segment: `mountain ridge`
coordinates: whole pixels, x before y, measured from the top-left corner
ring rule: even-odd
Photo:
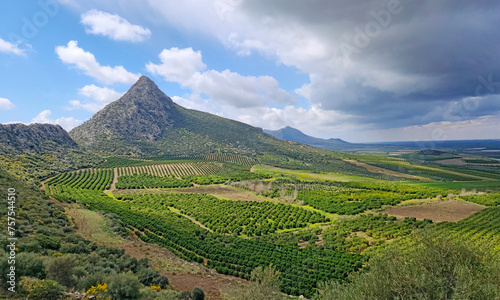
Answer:
[[[27,125],[22,123],[16,123],[12,124],[0,124],[0,153],[8,154],[35,153],[39,154],[56,150],[77,149],[78,145],[60,125],[44,124],[36,123]]]
[[[324,139],[311,136],[305,134],[299,130],[291,127],[287,126],[278,130],[268,130],[264,129],[264,132],[273,136],[281,140],[287,140],[300,143],[309,145],[320,148],[331,150],[336,150],[343,149],[352,145],[354,145],[341,139],[336,138]]]

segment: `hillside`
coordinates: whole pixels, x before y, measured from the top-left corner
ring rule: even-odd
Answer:
[[[77,145],[63,128],[58,125],[44,124],[32,124],[28,125],[22,124],[8,124],[6,125],[0,124],[0,153],[4,154],[37,153],[42,153],[59,149],[77,149]]]
[[[281,140],[285,140],[297,142],[309,145],[320,148],[332,150],[349,148],[351,144],[341,139],[329,138],[331,139],[323,139],[314,137],[307,135],[300,131],[294,128],[288,126],[281,129],[273,131],[271,130],[264,130],[264,132],[273,136]]]

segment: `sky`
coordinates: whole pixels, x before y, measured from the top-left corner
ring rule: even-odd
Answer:
[[[416,141],[479,139],[500,139],[500,35],[500,1],[384,0],[359,1],[345,0],[187,0],[183,1],[147,0],[29,0],[31,1],[0,1],[0,123],[46,123],[59,124],[68,131],[91,118],[93,114],[125,93],[141,75],[148,76],[175,102],[185,107],[208,112],[273,131],[289,125],[315,137],[343,139],[351,142]]]

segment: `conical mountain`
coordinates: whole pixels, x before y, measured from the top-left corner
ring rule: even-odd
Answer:
[[[194,154],[210,152],[217,149],[247,151],[254,149],[257,136],[266,136],[260,128],[256,128],[239,122],[223,118],[207,113],[186,109],[176,104],[158,88],[156,84],[147,77],[143,75],[130,89],[127,93],[98,112],[88,121],[70,131],[70,135],[81,147],[91,150],[111,154],[140,154],[153,155]]]

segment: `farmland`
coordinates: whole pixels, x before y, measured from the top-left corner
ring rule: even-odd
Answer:
[[[474,241],[497,238],[498,232],[490,229],[496,211],[486,209],[467,218],[470,214],[482,209],[472,210],[457,219],[458,223],[438,223],[448,219],[421,212],[421,206],[399,206],[408,202],[435,203],[429,209],[433,212],[454,214],[458,206],[449,207],[450,200],[440,200],[448,197],[459,199],[452,201],[471,205],[482,204],[495,208],[498,204],[498,193],[472,193],[461,197],[457,184],[470,184],[474,182],[449,182],[436,183],[423,180],[422,183],[385,181],[344,174],[315,173],[257,165],[255,160],[232,156],[213,155],[200,157],[195,160],[146,160],[136,165],[127,160],[117,159],[113,161],[114,167],[79,170],[60,174],[46,182],[46,194],[64,202],[76,202],[92,210],[115,214],[127,229],[144,242],[156,244],[167,249],[181,259],[212,269],[221,274],[248,279],[253,268],[272,264],[282,273],[280,291],[292,295],[313,296],[319,282],[332,280],[342,282],[364,265],[371,254],[396,241],[403,243],[407,237],[422,228],[436,228],[441,232],[474,232]],[[101,191],[108,189],[113,179],[117,180],[116,189],[107,195]],[[476,223],[482,227],[481,231],[473,231]],[[485,184],[492,180],[478,181]]]

